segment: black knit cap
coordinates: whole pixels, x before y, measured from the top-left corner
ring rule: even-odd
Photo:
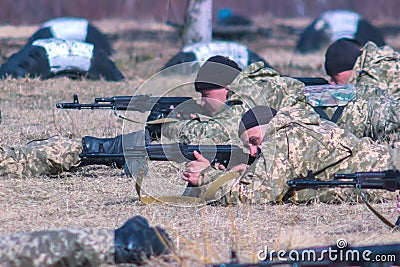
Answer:
[[[325,55],[325,68],[326,72],[330,77],[341,72],[349,70],[352,70],[357,58],[361,53],[358,42],[354,40],[350,39],[339,39],[331,45],[328,48]]]
[[[237,63],[227,57],[219,55],[210,58],[203,64],[198,73],[194,83],[196,92],[200,92],[204,90],[217,89],[225,88],[227,86],[234,80],[241,70]]]
[[[252,108],[246,112],[244,114],[241,119],[239,126],[238,134],[239,138],[243,133],[245,131],[256,126],[261,125],[268,124],[271,120],[276,114],[277,112],[276,110],[266,106],[257,106],[253,108]]]

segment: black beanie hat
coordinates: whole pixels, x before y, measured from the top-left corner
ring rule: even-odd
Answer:
[[[358,44],[355,40],[349,39],[340,39],[331,45],[330,45],[326,52],[325,57],[325,68],[326,72],[330,77],[341,72],[354,69],[353,68],[357,58],[361,53]]]
[[[236,77],[240,73],[241,69],[237,63],[227,57],[218,55],[210,58],[203,64],[198,73],[194,83],[196,92],[200,92],[203,90],[217,89],[224,88],[230,84]]]
[[[261,125],[268,124],[271,120],[276,114],[277,112],[276,110],[266,106],[257,106],[253,108],[252,108],[246,112],[244,114],[241,119],[239,126],[238,135],[240,137],[244,131],[245,131],[256,126]]]

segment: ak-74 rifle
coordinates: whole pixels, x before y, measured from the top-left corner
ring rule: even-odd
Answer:
[[[290,186],[293,187],[297,190],[306,189],[316,189],[324,187],[351,186],[362,189],[381,189],[391,191],[393,192],[400,189],[400,174],[399,170],[385,170],[387,171],[371,172],[360,172],[345,174],[335,174],[333,179],[328,181],[318,180],[312,178],[312,173],[311,171],[306,179],[298,179],[290,180],[286,183]]]
[[[369,172],[360,172],[345,174],[335,174],[333,180],[326,181],[314,179],[312,171],[308,172],[307,178],[303,179],[296,179],[287,181],[287,183],[293,190],[310,189],[316,189],[326,187],[354,187],[359,190],[364,189],[378,189],[387,190],[393,192],[400,189],[400,174],[399,170],[385,170],[387,171]],[[390,222],[374,209],[370,205],[366,200],[361,191],[360,190],[361,198],[372,212],[386,224],[390,227],[395,228],[400,227],[400,215],[394,225]]]
[[[190,97],[155,97],[147,95],[125,96],[116,96],[105,98],[95,98],[94,103],[79,103],[78,95],[74,94],[73,97],[73,102],[65,103],[57,103],[55,107],[62,109],[76,109],[80,110],[84,109],[88,109],[92,110],[97,109],[108,109],[113,110],[115,115],[123,119],[127,119],[126,117],[116,112],[125,110],[143,112],[150,111],[150,112],[147,118],[147,122],[154,121],[169,117],[175,118],[178,113],[182,119],[186,115],[197,113],[202,113],[201,107],[195,100]],[[161,124],[152,124],[146,126],[152,139],[156,139],[160,136],[161,130]]]
[[[254,263],[239,263],[236,257],[231,259],[231,263],[225,263],[206,265],[206,267],[265,267],[269,266],[302,267],[325,267],[348,266],[381,267],[398,266],[400,263],[400,244],[377,245],[363,246],[347,246],[347,241],[343,239],[339,239],[336,245],[327,247],[319,247],[290,250],[289,251],[281,250],[275,252],[262,251],[266,259],[262,261]]]
[[[85,146],[85,137],[83,140],[84,145],[83,152],[79,155],[84,165],[98,164],[99,161],[102,164],[108,160],[112,163],[125,158],[128,159],[143,159],[147,157],[149,160],[160,161],[172,161],[181,163],[195,160],[194,151],[201,152],[202,156],[209,160],[211,164],[221,164],[227,167],[238,165],[244,163],[251,164],[255,158],[248,155],[239,147],[234,145],[188,145],[180,143],[164,144],[151,144],[135,146],[126,145],[123,149],[124,153],[110,154],[112,153],[106,153],[88,152]]]

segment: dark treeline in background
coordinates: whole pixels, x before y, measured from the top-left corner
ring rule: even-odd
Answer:
[[[182,24],[186,5],[186,0],[71,0],[67,1],[63,0],[0,0],[0,23],[17,25],[24,24],[36,24],[55,17],[65,16],[78,17],[84,17],[90,20],[109,18],[132,19],[150,19],[162,22],[169,20]],[[400,10],[400,1],[396,0],[282,0],[278,1],[272,0],[214,0],[214,15],[222,8],[230,8],[233,12],[250,18],[254,15],[268,14],[269,13],[277,17],[289,18],[308,17],[315,18],[322,12],[331,9],[349,9],[359,13],[370,20],[390,19],[398,20],[398,10]]]

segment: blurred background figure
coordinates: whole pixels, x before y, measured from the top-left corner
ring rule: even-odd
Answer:
[[[50,38],[48,39],[40,39],[33,41],[33,43],[24,47],[19,51],[11,56],[6,63],[0,66],[0,78],[3,79],[8,77],[19,78],[25,77],[38,78],[44,80],[57,77],[66,76],[74,79],[83,78],[97,80],[102,78],[108,81],[119,81],[124,79],[123,75],[116,66],[101,49],[98,49],[92,44],[75,40],[67,40],[56,38]]]
[[[249,65],[254,62],[263,61],[265,66],[272,67],[267,62],[256,53],[250,50],[246,46],[236,42],[226,41],[212,41],[210,42],[197,43],[183,47],[183,49],[174,56],[164,65],[163,69],[179,64],[189,62],[193,62],[193,64],[185,64],[178,71],[183,73],[192,73],[199,69],[204,62],[211,57],[218,55],[224,56],[229,58],[237,63],[241,69],[245,69]]]
[[[0,66],[0,78],[5,78],[9,76],[15,78],[19,78],[27,76],[31,78],[39,78],[43,80],[63,76],[75,79],[82,78],[97,80],[102,78],[108,81],[119,81],[124,79],[124,75],[120,72],[114,63],[109,57],[113,51],[109,38],[93,25],[86,18],[66,17],[59,17],[44,22],[41,26],[28,40],[26,45],[19,51],[10,56],[7,62]]]
[[[59,17],[47,21],[43,23],[39,29],[30,37],[28,41],[28,45],[34,41],[38,39],[51,38],[59,38],[67,40],[75,40],[89,43],[93,44],[97,48],[102,50],[108,55],[112,55],[113,49],[111,43],[108,37],[97,28],[91,24],[88,20],[84,18],[68,17]]]
[[[385,45],[384,37],[380,31],[358,13],[347,10],[330,10],[323,13],[316,19],[302,32],[299,40],[297,43],[295,50],[296,53],[309,53],[317,51],[337,40],[343,38],[353,39],[362,46],[369,41],[372,41],[379,46]]]

